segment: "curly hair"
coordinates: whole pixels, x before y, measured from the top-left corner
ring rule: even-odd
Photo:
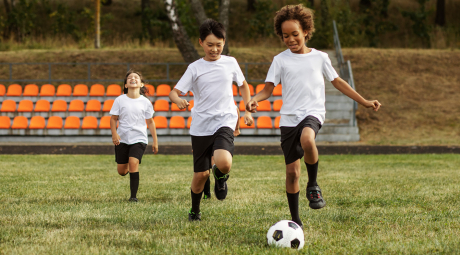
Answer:
[[[312,35],[315,30],[314,25],[314,21],[313,12],[310,8],[305,7],[301,4],[297,5],[287,5],[281,8],[276,14],[274,21],[275,32],[282,40],[283,36],[281,27],[283,22],[290,20],[297,20],[304,31],[309,31],[305,37],[306,42],[311,39]]]
[[[123,83],[123,90],[124,94],[127,94],[128,92],[128,88],[125,87],[125,86],[127,83],[128,76],[133,73],[138,74],[140,78],[141,82],[145,84],[146,83],[142,76],[143,75],[139,72],[131,69],[126,73]],[[144,86],[140,88],[140,94],[146,97],[150,96],[149,95],[149,89]]]

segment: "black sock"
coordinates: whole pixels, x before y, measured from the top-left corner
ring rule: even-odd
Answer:
[[[224,176],[225,174],[222,173],[217,167],[216,165],[215,170],[215,175],[219,180],[219,178]]]
[[[195,194],[191,189],[192,209],[191,207],[191,211],[197,214],[200,212],[200,205],[202,194],[203,192],[198,193],[200,194]]]
[[[286,192],[288,200],[289,207],[292,219],[292,220],[301,226],[303,225],[301,220],[300,220],[298,207],[299,203],[298,204],[299,199],[299,195],[300,191],[298,192],[293,194]]]
[[[208,177],[204,187],[204,191],[207,191],[204,193],[206,194],[206,192],[211,192],[210,191],[210,178]]]
[[[130,173],[130,184],[131,194],[131,198],[136,198],[137,193],[139,185],[139,172],[134,172],[136,173]]]
[[[307,187],[310,187],[317,186],[317,181],[318,163],[319,161],[315,162],[317,163],[311,165],[305,162],[307,169],[309,180],[307,184]]]

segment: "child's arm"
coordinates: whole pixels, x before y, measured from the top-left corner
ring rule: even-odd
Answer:
[[[117,115],[112,115],[110,121],[110,127],[112,135],[112,140],[115,146],[120,144],[120,137],[117,132],[116,127],[117,129],[117,121],[119,116]]]
[[[345,81],[339,77],[330,82],[334,85],[335,89],[336,88],[344,94],[346,95],[355,101],[367,108],[372,108],[375,110],[373,111],[378,111],[381,105],[377,100],[367,100],[365,99],[358,93]]]
[[[240,133],[239,122],[240,124],[240,112],[238,106],[236,107],[238,118],[234,133],[234,137],[238,136]]]
[[[187,102],[188,101],[179,97],[179,96],[182,92],[174,88],[170,93],[169,96],[170,100],[177,105],[180,110],[184,109],[190,104]]]
[[[240,89],[243,100],[246,106],[248,104],[251,98],[249,87],[247,82],[245,81],[244,81],[242,86],[240,86]],[[245,110],[244,118],[245,124],[249,126],[253,124],[253,120],[251,112],[247,110]]]
[[[264,89],[261,91],[250,100],[246,105],[246,111],[252,112],[255,113],[258,106],[258,104],[257,102],[268,99],[271,96],[274,89],[274,83],[270,82],[266,82]]]
[[[152,136],[153,140],[152,150],[156,155],[158,152],[158,141],[157,136],[155,122],[154,124],[153,118],[151,118],[146,120],[147,124],[148,127]]]

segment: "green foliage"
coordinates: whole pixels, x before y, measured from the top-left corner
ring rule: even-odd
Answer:
[[[431,12],[431,11],[426,10],[425,5],[426,4],[428,0],[418,0],[419,5],[419,9],[416,11],[402,11],[402,15],[405,17],[409,18],[413,23],[412,28],[413,33],[422,40],[423,43],[425,47],[429,48],[431,44],[430,41],[430,32],[432,28],[428,23],[428,17]]]
[[[386,32],[393,31],[397,30],[397,26],[388,20],[387,14],[388,10],[389,2],[388,0],[377,0],[371,2],[370,8],[366,8],[362,14],[360,22],[363,26],[364,33],[367,38],[368,43],[370,47],[378,47],[378,37]]]
[[[146,7],[143,14],[139,11],[137,16],[141,15],[142,31],[139,37],[141,40],[148,40],[153,45],[154,40],[158,40],[162,41],[171,38],[171,32],[167,15],[164,8],[158,8]]]
[[[252,16],[249,20],[249,33],[247,36],[252,38],[257,37],[275,37],[274,28],[274,20],[275,14],[278,9],[276,5],[272,1],[268,0],[258,0],[255,5],[255,11]]]
[[[198,37],[199,35],[199,27],[197,23],[193,13],[191,9],[191,7],[187,0],[176,0],[177,9],[179,13],[179,17],[189,37],[194,38]]]

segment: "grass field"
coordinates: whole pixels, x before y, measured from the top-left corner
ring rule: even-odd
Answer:
[[[0,254],[83,254],[96,253],[147,254],[293,254],[298,252],[267,247],[265,237],[267,229],[277,221],[290,218],[284,186],[284,164],[281,156],[235,156],[229,186],[229,196],[225,201],[211,200],[202,202],[202,222],[187,222],[187,212],[190,206],[189,186],[192,174],[191,156],[145,156],[140,169],[139,204],[128,203],[129,191],[129,177],[118,177],[113,156],[0,155]],[[309,210],[304,189],[301,193],[300,207],[305,229],[306,246],[299,253],[312,254],[353,253],[415,254],[438,253],[457,253],[460,249],[460,213],[458,209],[460,205],[460,155],[381,155],[377,156],[320,156],[319,181],[328,205],[322,210]],[[306,186],[307,179],[305,170],[301,185]]]

